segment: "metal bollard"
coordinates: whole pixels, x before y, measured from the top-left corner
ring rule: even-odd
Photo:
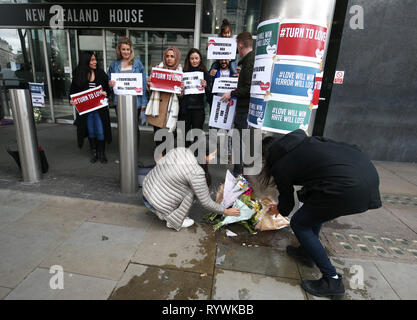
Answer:
[[[15,123],[18,148],[23,178],[24,182],[34,183],[39,182],[41,178],[41,171],[36,131],[35,127],[32,103],[29,91],[25,89],[10,89],[9,91],[12,109],[13,117]]]
[[[138,176],[137,153],[137,96],[127,96],[119,95],[117,105],[118,122],[119,142],[120,164],[120,174],[121,192],[127,194],[136,194],[138,191]]]

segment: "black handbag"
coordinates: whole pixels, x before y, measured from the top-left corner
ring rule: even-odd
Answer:
[[[38,147],[39,154],[41,165],[41,169],[42,173],[47,173],[49,169],[49,165],[47,160],[45,152],[42,147]],[[6,150],[12,157],[15,160],[20,170],[21,168],[20,158],[18,150],[13,150],[9,147],[7,147]]]

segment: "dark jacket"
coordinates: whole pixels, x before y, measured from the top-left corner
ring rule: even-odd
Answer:
[[[237,98],[236,112],[241,113],[248,113],[249,107],[250,97],[250,93],[252,78],[253,69],[255,56],[255,51],[253,50],[244,57],[237,64],[241,66],[241,70],[239,74],[238,85],[237,89],[236,89],[231,92],[231,96]]]
[[[191,94],[189,95],[185,95],[181,98],[180,103],[180,115],[184,115],[187,113],[188,109],[204,109],[205,107],[204,98],[204,94]],[[192,67],[186,72],[203,72],[204,74],[204,79],[207,83],[207,88],[206,86],[205,93],[207,94],[211,92],[211,86],[210,77],[208,73],[201,70],[202,69]]]
[[[322,137],[307,137],[304,131],[299,129],[286,135],[281,139],[274,141],[270,148],[267,163],[272,165],[270,172],[274,179],[279,192],[278,203],[278,210],[284,216],[288,216],[294,206],[294,185],[304,186],[297,194],[299,199],[311,212],[326,216],[348,215],[382,207],[379,191],[379,179],[377,171],[369,159],[355,146],[333,141]]]
[[[84,138],[88,136],[88,132],[87,121],[88,113],[82,115],[80,116],[76,111],[76,118],[73,124],[77,126],[77,141],[79,148],[82,148],[84,142]],[[109,144],[112,140],[111,125],[109,111],[108,107],[104,107],[96,110],[100,116],[102,122],[105,140]],[[105,72],[101,69],[97,69],[95,72],[95,81],[96,86],[102,85],[103,90],[107,92],[107,96],[109,97],[110,89],[108,82],[108,78]],[[71,84],[70,91],[70,95],[89,89],[89,85],[88,82],[80,86],[73,80]],[[73,79],[77,79],[76,75],[74,70]]]

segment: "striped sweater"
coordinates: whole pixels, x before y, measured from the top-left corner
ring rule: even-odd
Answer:
[[[154,207],[159,218],[167,221],[167,226],[172,227],[178,231],[180,230],[184,219],[187,217],[195,195],[204,207],[208,210],[220,213],[223,213],[225,208],[211,199],[203,168],[198,164],[197,160],[192,151],[183,147],[170,150],[166,156],[159,160],[157,164],[146,176],[143,183],[143,194],[147,201]]]

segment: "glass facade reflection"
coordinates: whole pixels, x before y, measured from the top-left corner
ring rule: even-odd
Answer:
[[[107,70],[112,61],[116,60],[116,49],[117,41],[123,36],[128,35],[132,41],[136,57],[140,58],[148,75],[151,69],[162,61],[162,55],[165,49],[170,46],[177,46],[182,54],[182,65],[188,50],[194,47],[195,35],[193,30],[145,28],[73,28],[56,29],[36,27],[28,29],[24,28],[15,29],[0,27],[0,119],[11,116],[10,104],[8,94],[8,89],[15,88],[28,88],[28,82],[43,82],[45,86],[46,102],[46,107],[42,108],[43,120],[47,119],[55,121],[71,122],[74,118],[74,109],[69,103],[69,89],[72,79],[72,72],[77,66],[79,55],[84,51],[90,50],[95,51],[99,65]],[[209,68],[212,62],[206,60],[206,43],[209,36],[217,36],[223,19],[227,18],[231,24],[234,36],[242,31],[255,32],[259,17],[261,1],[245,0],[201,0],[201,32],[198,36],[201,50],[205,64]],[[9,3],[53,3],[50,1],[8,1],[0,0],[0,4]],[[184,5],[196,1],[182,1]],[[115,115],[112,109],[111,114],[114,123]],[[77,3],[71,0],[64,3]],[[46,44],[46,51],[43,42],[45,38]],[[50,79],[51,89],[47,86]],[[157,1],[162,3],[170,1]]]

